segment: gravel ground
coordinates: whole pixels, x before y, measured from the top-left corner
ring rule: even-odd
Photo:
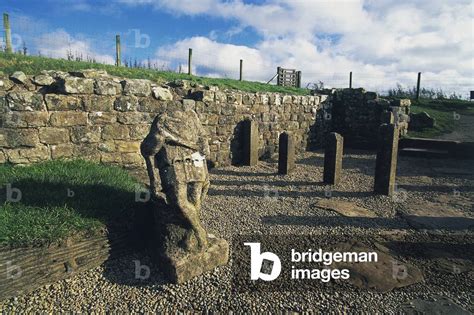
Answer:
[[[408,241],[429,242],[438,238],[464,238],[464,242],[472,245],[473,230],[415,230],[401,216],[408,205],[421,202],[437,202],[442,199],[457,209],[466,213],[472,213],[472,202],[474,198],[474,181],[472,161],[455,161],[427,160],[401,157],[399,161],[397,197],[373,196],[372,191],[375,156],[362,151],[352,151],[344,156],[342,182],[335,187],[321,185],[323,156],[320,152],[306,153],[299,158],[296,170],[289,176],[275,175],[277,167],[274,161],[261,162],[255,167],[225,167],[211,170],[211,189],[202,211],[203,221],[209,232],[230,240],[237,234],[321,234],[326,236],[354,238],[362,242],[371,242],[375,237],[394,236]],[[256,313],[282,311],[346,312],[355,313],[395,313],[401,304],[417,298],[432,300],[442,295],[467,310],[474,311],[472,296],[472,282],[474,275],[472,271],[460,274],[439,272],[428,259],[413,257],[409,260],[425,272],[425,282],[384,293],[356,289],[347,284],[338,290],[323,286],[305,292],[253,292],[235,293],[232,289],[232,263],[181,285],[168,284],[154,267],[148,280],[135,279],[135,261],[139,261],[141,265],[152,265],[149,258],[143,252],[109,262],[97,268],[42,288],[28,294],[0,303],[0,310],[60,312],[70,311],[77,312],[105,311],[126,312],[170,311],[211,311]],[[355,220],[313,206],[318,199],[327,197],[354,202],[359,206],[372,210],[380,217],[376,220]]]

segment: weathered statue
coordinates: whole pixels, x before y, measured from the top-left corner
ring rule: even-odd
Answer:
[[[193,109],[177,107],[159,115],[154,119],[149,133],[141,145],[141,152],[145,159],[150,182],[150,188],[153,202],[156,206],[155,217],[158,243],[157,248],[164,257],[174,265],[184,265],[176,261],[186,259],[197,268],[196,272],[185,271],[181,277],[180,271],[173,270],[177,282],[181,282],[210,268],[226,263],[228,258],[228,245],[223,239],[210,238],[201,223],[200,218],[201,203],[207,194],[209,186],[209,176],[206,161],[206,157],[209,153],[208,141],[205,132],[196,113]],[[198,254],[207,251],[221,251],[214,261],[205,261],[210,265],[202,267],[198,264],[204,262]],[[158,184],[157,168],[161,182],[161,191]],[[195,253],[191,258],[188,253]],[[213,244],[208,243],[211,239]]]

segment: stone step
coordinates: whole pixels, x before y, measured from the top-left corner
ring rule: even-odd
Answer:
[[[417,148],[411,148],[407,147],[409,148],[404,148],[399,151],[399,154],[403,156],[419,157],[428,158],[449,158],[450,154],[448,150],[435,149]]]

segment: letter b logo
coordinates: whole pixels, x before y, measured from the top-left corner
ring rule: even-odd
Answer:
[[[281,269],[281,262],[279,258],[276,254],[269,252],[260,253],[260,243],[244,243],[244,245],[249,246],[251,250],[251,280],[256,280],[261,279],[265,281],[271,281],[276,279],[280,275]],[[273,263],[271,272],[269,274],[261,272],[264,261],[269,261]]]

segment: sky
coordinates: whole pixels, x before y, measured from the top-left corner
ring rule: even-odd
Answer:
[[[408,87],[416,85],[417,72],[422,72],[422,87],[442,88],[449,93],[453,91],[466,97],[470,90],[474,90],[474,2],[470,0],[421,0],[415,1],[391,0],[142,0],[1,0],[0,11],[9,13],[12,29],[13,46],[19,50],[25,44],[30,54],[64,58],[69,51],[91,57],[101,62],[113,64],[115,52],[115,34],[121,34],[123,58],[142,61],[149,60],[163,69],[187,71],[187,56],[189,47],[193,49],[193,70],[199,75],[218,77],[238,78],[240,58],[244,63],[244,80],[266,81],[273,77],[278,66],[302,71],[303,85],[323,82],[326,87],[348,87],[349,72],[353,71],[353,86],[382,92],[399,84]]]

